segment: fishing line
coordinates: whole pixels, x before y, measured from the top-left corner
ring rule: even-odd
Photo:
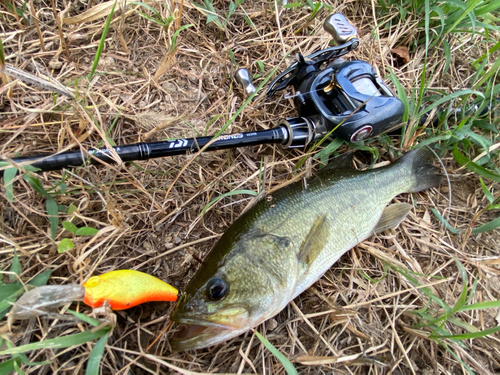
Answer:
[[[448,200],[449,198],[449,203],[448,210],[445,210],[445,212],[446,216],[448,216],[448,214],[451,210],[452,196],[451,182],[448,174],[444,165],[444,164],[441,159],[434,150],[431,149],[429,145],[424,146],[427,147],[435,156],[438,160],[444,172],[448,185],[449,191],[449,195]],[[443,215],[443,219],[447,220],[447,217],[444,216]]]

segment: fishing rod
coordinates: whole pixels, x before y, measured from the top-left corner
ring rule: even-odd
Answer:
[[[372,66],[364,61],[346,61],[340,57],[355,49],[359,44],[355,27],[348,22],[344,15],[336,13],[326,18],[323,25],[325,30],[331,34],[336,45],[305,56],[297,53],[296,60],[271,83],[266,93],[269,99],[277,92],[291,86],[295,87],[295,94],[291,96],[300,115],[280,121],[278,127],[266,130],[223,135],[215,139],[211,136],[179,139],[165,141],[114,146],[112,151],[106,148],[62,152],[57,154],[23,156],[10,159],[17,164],[29,164],[41,171],[48,171],[81,166],[86,164],[115,163],[114,154],[118,155],[123,162],[141,160],[193,153],[202,149],[208,151],[266,144],[278,144],[285,148],[307,147],[311,142],[324,138],[328,134],[334,137],[339,137],[349,142],[358,142],[368,137],[373,137],[400,127],[405,108],[403,104],[381,80]],[[249,72],[244,69],[238,69],[234,77],[247,95],[255,92]]]

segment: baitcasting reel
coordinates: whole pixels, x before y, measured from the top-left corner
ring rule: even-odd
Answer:
[[[267,91],[267,96],[271,97],[278,91],[293,85],[295,92],[292,97],[300,116],[284,120],[279,124],[287,128],[289,135],[284,147],[303,147],[315,139],[320,139],[329,132],[333,136],[342,138],[350,142],[358,142],[368,137],[372,137],[391,130],[401,122],[404,112],[404,105],[379,78],[371,65],[363,61],[345,61],[340,57],[355,49],[359,44],[355,29],[342,14],[335,13],[329,16],[324,23],[324,29],[332,35],[337,46],[321,50],[308,56],[297,54],[296,61],[291,65],[272,82]],[[236,74],[237,79],[242,85],[246,93],[251,93],[254,89],[248,72],[240,68]]]

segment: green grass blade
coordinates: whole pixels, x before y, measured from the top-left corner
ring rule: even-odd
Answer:
[[[313,4],[312,12],[308,19],[308,22],[312,21],[316,16],[320,9],[321,10],[323,7],[323,3],[320,1],[318,1],[314,6]]]
[[[480,180],[480,181],[483,193],[490,203],[491,204],[495,203],[494,202],[494,196],[485,184],[482,179],[481,177]]]
[[[437,296],[433,294],[430,288],[425,287],[420,289],[429,299],[435,302],[448,313],[452,310],[444,301]],[[426,275],[421,275],[395,266],[389,263],[388,266],[405,277],[412,285],[416,287],[421,285],[417,280],[417,279],[411,276],[412,273],[420,276],[424,276]]]
[[[0,285],[0,301],[2,301],[10,296],[17,291],[22,288],[22,284],[19,282],[13,282],[15,283],[4,284]]]
[[[446,29],[445,34],[447,34],[455,30],[462,20],[474,11],[478,4],[479,4],[484,0],[472,0],[467,3],[467,7],[460,13],[459,14],[455,21]]]
[[[479,227],[472,230],[472,233],[476,234],[477,233],[482,233],[484,232],[493,230],[499,227],[500,227],[500,217],[497,218]]]
[[[488,72],[484,75],[482,79],[476,83],[474,87],[477,88],[481,87],[485,82],[493,76],[495,76],[497,75],[500,68],[500,59],[497,59],[493,65],[489,68]]]
[[[487,31],[495,31],[499,32],[500,31],[500,27],[498,26],[489,24],[484,22],[478,21],[476,21],[475,26],[479,28],[484,28],[486,32],[482,33],[478,33],[481,35],[485,37],[486,37]],[[495,41],[495,39],[492,40]]]
[[[496,44],[485,53],[478,59],[474,62],[473,61],[472,65],[476,66],[490,55],[499,49],[500,49],[500,39]]]
[[[181,27],[177,30],[175,32],[172,37],[172,42],[170,48],[171,53],[174,50],[176,43],[177,38],[180,32],[185,29],[190,27],[195,26],[192,24],[188,24]]]
[[[17,278],[15,275],[19,275],[18,276],[21,274],[22,270],[19,259],[17,255],[17,252],[14,250],[13,258],[10,270],[10,272],[12,272],[16,274],[14,275],[9,275],[9,280],[12,281],[17,280]]]
[[[3,69],[5,65],[5,56],[3,46],[2,40],[0,37],[0,69],[4,70]]]
[[[444,338],[453,339],[464,340],[482,337],[495,333],[500,331],[500,326],[495,326],[497,327],[492,327],[492,328],[477,332],[471,332],[462,334],[450,335],[441,335],[429,336],[432,338],[437,338],[439,339]]]
[[[16,360],[16,359],[13,358],[2,362],[0,362],[0,375],[11,375],[14,370],[14,364]]]
[[[331,142],[324,148],[318,152],[313,156],[313,159],[318,158],[322,159],[321,158],[325,156],[327,157],[336,150],[344,143],[343,139],[339,138],[336,138]]]
[[[16,362],[18,361],[14,362],[14,368],[17,374],[20,375],[27,375],[19,366],[18,362]]]
[[[24,354],[15,355],[17,356],[20,360],[22,364],[29,366],[40,366],[53,363],[50,361],[34,362],[30,362],[28,357]]]
[[[500,176],[475,163],[466,157],[461,153],[457,147],[454,147],[452,151],[453,156],[458,163],[463,166],[481,176],[492,180],[500,183]]]
[[[102,51],[104,47],[105,42],[109,28],[111,20],[114,14],[115,7],[117,2],[117,0],[115,0],[110,13],[107,18],[106,21],[101,37],[96,53],[94,60],[88,80],[90,82],[94,74],[99,62]]]
[[[17,169],[15,167],[11,167],[4,170],[4,184],[7,198],[10,203],[13,203],[13,180],[15,177],[17,173]]]
[[[426,64],[429,46],[429,41],[430,37],[429,33],[430,15],[430,7],[429,0],[424,0],[424,5],[425,9],[424,13],[425,21],[425,60],[424,64]]]
[[[451,61],[451,49],[449,44],[446,39],[443,39],[443,49],[445,56],[445,64],[442,75],[445,75],[448,71],[450,67]]]
[[[95,345],[90,354],[87,365],[86,371],[86,375],[99,375],[99,369],[102,358],[104,354],[105,347],[109,333],[109,332],[102,336],[99,340]]]
[[[284,9],[290,9],[298,7],[301,7],[305,4],[297,2],[291,2],[293,3],[288,3],[284,5],[283,6]]]
[[[467,305],[470,304],[471,301],[475,294],[478,284],[478,278],[476,277],[474,277],[474,281],[472,287],[469,291],[469,297],[467,301]]]
[[[469,332],[479,332],[479,329],[470,324],[459,319],[450,317],[448,320],[449,323],[452,323],[463,329],[464,329]]]
[[[465,363],[463,361],[458,355],[443,342],[440,340],[436,340],[439,344],[447,350],[460,364],[466,369],[469,374],[470,375],[476,375],[476,373]]]
[[[29,284],[37,287],[46,285],[51,275],[52,271],[51,269],[44,271],[33,278],[29,283]]]
[[[157,17],[157,21],[154,22],[157,22],[158,20],[162,20],[162,18],[158,11],[157,12],[154,8],[147,4],[140,2],[133,1],[128,3],[131,4],[141,6],[149,10]],[[163,24],[162,25],[163,27]]]
[[[225,30],[225,26],[219,18],[219,17],[213,5],[213,0],[204,0],[205,6],[196,3],[192,3],[192,5],[196,6],[202,13],[204,13],[207,19],[206,23],[214,22],[223,32]]]
[[[439,15],[440,20],[440,24],[441,28],[438,34],[438,38],[434,39],[437,41],[441,36],[444,30],[446,22],[445,20],[445,16],[443,10],[438,6],[433,6],[429,9]]]
[[[396,87],[397,89],[398,98],[403,102],[405,109],[403,117],[402,122],[405,123],[408,121],[409,115],[409,109],[408,96],[404,88],[397,77],[389,66],[386,67],[389,71],[391,80]]]
[[[79,319],[95,327],[96,327],[101,324],[102,324],[102,322],[98,320],[86,315],[82,313],[76,312],[72,310],[68,309],[67,312],[73,315]]]
[[[494,12],[500,9],[500,2],[496,1],[491,1],[491,3],[478,7],[473,12],[477,15],[475,16],[480,16]]]
[[[462,307],[466,304],[467,299],[468,285],[468,280],[467,273],[463,265],[456,259],[455,258],[455,262],[459,271],[460,275],[462,279],[462,291],[459,298],[456,303],[454,307],[453,306],[452,314],[456,312]]]
[[[142,17],[159,25],[160,26],[165,26],[163,21],[151,16],[139,11],[137,11]]]
[[[477,83],[480,78],[482,74],[484,77],[484,67],[485,69],[487,62],[488,64],[488,60],[484,60],[480,65],[475,65],[476,70],[477,70],[472,79],[471,82],[475,83],[476,81]]]
[[[111,327],[106,327],[95,332],[87,331],[79,333],[42,341],[0,351],[0,355],[25,353],[33,350],[49,348],[52,349],[60,349],[80,345],[99,338],[106,334],[110,331]]]
[[[477,144],[485,150],[488,157],[489,159],[490,157],[489,149],[491,145],[492,145],[490,140],[486,137],[475,133],[471,131],[466,130],[462,132],[468,137],[469,141],[470,140]]]
[[[493,301],[480,302],[478,303],[472,304],[461,307],[459,311],[467,311],[480,310],[494,308],[500,308],[500,300],[495,300]]]
[[[239,194],[242,195],[249,195],[256,196],[259,194],[256,192],[251,190],[241,189],[240,190],[236,190],[228,192],[225,193],[213,199],[204,207],[200,213],[200,215],[202,215],[213,205],[218,201],[226,197]]]
[[[421,74],[420,85],[418,95],[417,103],[414,109],[414,115],[417,113],[416,118],[420,118],[422,114],[417,114],[419,109],[421,107],[423,99],[424,94],[426,91],[425,79],[427,67],[427,60],[425,56],[424,61],[423,68]],[[427,56],[427,51],[426,54]]]
[[[51,231],[51,237],[53,241],[56,237],[58,226],[59,221],[58,206],[54,199],[54,198],[51,197],[46,199],[46,207],[49,218],[50,227]]]
[[[9,296],[0,302],[0,321],[5,316],[12,306],[11,303],[16,301],[24,292],[24,288],[20,288],[14,293]]]
[[[425,147],[423,146],[434,144],[437,142],[442,141],[448,140],[453,136],[449,133],[444,133],[444,134],[426,139],[418,143],[418,148]]]
[[[282,363],[288,375],[298,375],[298,372],[290,361],[264,337],[256,331],[255,332],[255,333],[258,338],[271,353]]]
[[[43,187],[39,179],[32,176],[28,174],[24,174],[23,177],[27,183],[28,182],[31,185],[36,192],[43,196],[47,198],[51,198],[50,194],[47,193]]]
[[[467,89],[449,94],[434,102],[430,105],[428,106],[420,112],[419,112],[417,117],[419,118],[425,114],[426,113],[438,107],[442,104],[447,102],[455,98],[467,95],[476,95],[484,98],[484,94],[482,92],[475,90],[470,89]]]

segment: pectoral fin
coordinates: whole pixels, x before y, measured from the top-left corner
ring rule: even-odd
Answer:
[[[411,209],[412,205],[405,203],[395,203],[385,208],[379,221],[373,230],[374,234],[378,234],[383,232],[389,229],[396,229],[399,225],[405,218]]]
[[[306,270],[312,264],[319,254],[324,248],[329,238],[330,230],[327,214],[323,214],[315,220],[308,234],[302,244],[298,256],[299,264],[304,265]]]

